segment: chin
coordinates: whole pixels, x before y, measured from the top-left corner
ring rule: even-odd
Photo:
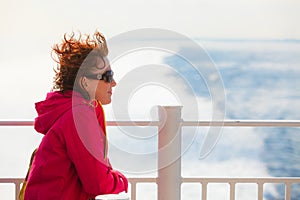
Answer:
[[[100,101],[102,105],[106,105],[111,103],[111,99],[108,100]]]

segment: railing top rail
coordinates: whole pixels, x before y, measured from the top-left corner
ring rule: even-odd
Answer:
[[[206,177],[183,177],[181,178],[182,182],[198,182],[219,183],[231,182],[242,183],[257,183],[261,182],[266,183],[287,183],[291,182],[296,183],[300,183],[300,177],[251,177],[247,178],[235,177],[226,177],[216,178],[210,177],[212,178]],[[128,180],[133,183],[150,182],[155,182],[157,181],[157,177],[129,177]],[[21,183],[24,179],[22,178],[0,178],[0,183]]]
[[[222,121],[184,121],[183,124],[185,126],[239,126],[260,127],[300,127],[300,120],[226,120]]]
[[[192,121],[186,121],[182,120],[181,126],[224,126],[247,127],[300,127],[300,120],[235,120],[213,121],[206,120]],[[107,126],[159,126],[160,122],[158,121],[107,121]],[[0,120],[0,126],[32,126],[34,125],[34,121],[24,120]]]
[[[191,177],[189,178],[187,177],[183,178],[182,177],[182,182],[198,182],[217,183],[228,183],[232,182],[237,183],[300,183],[300,177],[264,177],[266,178],[260,177],[256,177],[242,178],[238,177],[234,178],[225,178],[227,177],[219,178],[209,178]]]

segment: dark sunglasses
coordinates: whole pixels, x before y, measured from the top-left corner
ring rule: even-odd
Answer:
[[[92,79],[99,80],[103,80],[108,83],[110,83],[114,80],[113,77],[114,74],[112,70],[109,70],[107,71],[103,74],[95,74],[85,75],[85,77]]]

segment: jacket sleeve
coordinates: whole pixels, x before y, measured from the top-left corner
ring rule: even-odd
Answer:
[[[67,152],[75,167],[80,180],[85,191],[89,194],[96,196],[102,194],[116,194],[125,191],[127,192],[128,183],[126,177],[121,173],[112,169],[108,160],[105,155],[105,148],[106,137],[96,118],[95,114],[91,108],[82,106],[73,110],[73,118],[66,129],[66,139]]]

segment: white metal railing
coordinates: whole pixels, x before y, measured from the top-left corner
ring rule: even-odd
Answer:
[[[285,200],[291,200],[291,185],[300,183],[300,178],[296,177],[256,178],[207,178],[203,177],[199,178],[191,178],[181,177],[181,161],[180,157],[181,141],[181,126],[218,126],[241,127],[300,127],[300,120],[236,120],[214,121],[184,121],[181,117],[181,106],[167,106],[159,108],[159,121],[108,121],[107,126],[159,126],[158,141],[158,149],[164,148],[164,151],[158,151],[158,177],[154,178],[128,178],[131,186],[131,200],[136,200],[136,187],[138,183],[157,183],[158,195],[157,193],[158,200],[177,200],[181,199],[181,183],[200,183],[202,192],[201,197],[202,200],[207,200],[207,185],[211,183],[228,183],[229,185],[230,200],[235,200],[236,184],[239,183],[253,183],[257,185],[258,195],[256,200],[263,200],[263,185],[267,183],[281,183],[285,185]],[[15,184],[15,193],[16,199],[23,179],[19,178],[0,178],[0,183],[11,183]],[[9,121],[0,121],[0,126],[31,126],[35,123],[32,121]],[[166,163],[171,163],[170,165],[166,165]]]
[[[0,178],[0,183],[14,184],[15,188],[14,189],[15,195],[15,199],[18,200],[18,197],[17,199],[20,189],[21,189],[21,185],[23,181],[23,178]]]
[[[230,187],[229,192],[230,196],[230,200],[234,200],[235,198],[236,184],[241,183],[252,183],[256,184],[258,193],[257,200],[263,200],[263,188],[264,184],[271,183],[281,183],[285,185],[285,200],[291,200],[291,187],[293,184],[300,183],[300,178],[289,177],[289,178],[280,177],[272,178],[201,178],[182,178],[181,183],[200,183],[202,187],[198,189],[202,191],[201,200],[207,200],[207,188],[208,184],[215,183],[228,183]],[[137,193],[137,183],[157,183],[157,178],[127,178],[130,183],[131,189],[130,194],[131,192],[131,200],[137,199],[136,195]],[[15,185],[15,192],[16,200],[19,192],[20,191],[20,187],[24,179],[22,178],[0,178],[0,183],[6,183]]]

